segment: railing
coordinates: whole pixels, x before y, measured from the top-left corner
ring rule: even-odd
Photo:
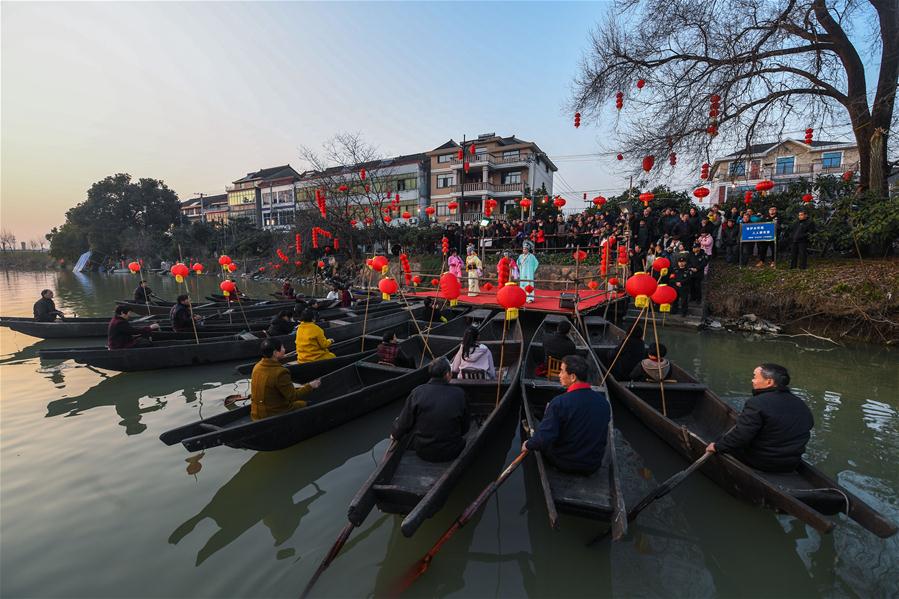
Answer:
[[[472,166],[477,166],[486,163],[492,165],[505,165],[529,162],[532,156],[531,152],[520,153],[515,156],[509,156],[505,157],[487,153],[480,153],[473,155],[467,153],[467,150],[465,156],[461,161],[456,155],[448,162],[438,162],[434,169],[449,168],[458,168],[463,166],[466,161]]]
[[[512,184],[504,184],[494,185],[494,193],[522,193],[524,189],[523,183],[514,183]]]
[[[719,182],[728,181],[736,184],[754,182],[764,179],[793,178],[799,178],[830,174],[838,174],[858,168],[858,163],[842,163],[836,166],[825,166],[820,162],[811,162],[813,163],[798,164],[788,168],[779,168],[775,165],[765,166],[746,175],[728,175],[716,178]]]

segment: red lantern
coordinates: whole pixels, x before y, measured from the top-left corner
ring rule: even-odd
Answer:
[[[464,151],[460,146],[460,148],[457,153],[457,156],[458,160],[462,160],[464,157]]]
[[[700,199],[707,197],[711,191],[705,187],[699,187],[692,192],[694,196]]]
[[[132,273],[136,273],[140,271],[141,267],[140,263],[136,262],[137,261],[133,261],[128,264],[128,268],[131,272]]]
[[[455,201],[451,201],[446,205],[449,210],[451,214],[455,214],[455,213],[458,208],[459,204]]]
[[[710,166],[708,163],[703,163],[702,167],[701,168],[701,179],[706,180],[710,179],[709,178]]]
[[[592,280],[590,281],[589,281],[587,285],[589,289],[593,290],[597,289],[599,285],[596,281]]]
[[[639,79],[636,84],[636,88],[641,89],[645,86],[646,82],[644,79]]]
[[[388,258],[382,255],[378,255],[371,259],[371,267],[374,271],[386,274],[386,270],[388,267]]]
[[[755,185],[756,190],[763,194],[770,190],[774,187],[774,182],[770,180],[763,180]]]
[[[392,221],[392,219],[389,215],[385,215],[383,218],[383,221],[388,224]]]
[[[718,132],[718,130],[717,125],[713,124],[712,124],[707,127],[707,132],[711,137],[717,136]]]
[[[232,262],[226,266],[229,272],[234,272],[238,268],[237,264]]]
[[[671,265],[669,259],[664,257],[659,257],[654,260],[652,265],[652,269],[657,272],[662,276],[666,275]]]
[[[358,222],[354,219],[351,219],[350,222],[351,227],[356,227],[357,223]]]
[[[525,305],[529,291],[524,290],[518,285],[512,282],[508,282],[498,290],[496,295],[497,301],[502,307],[506,309],[506,320],[512,320],[518,317],[518,309]]]
[[[339,191],[342,192],[346,192],[350,189],[349,188],[346,184],[341,184],[338,188]]]
[[[618,153],[616,157],[618,161],[623,161],[624,157],[623,154],[619,153]]]
[[[672,166],[676,166],[677,160],[677,156],[675,152],[671,152],[669,155],[669,164]]]
[[[218,263],[222,266],[224,266],[231,263],[231,261],[232,261],[230,257],[226,255],[221,255],[218,260]]]
[[[625,285],[625,289],[628,294],[635,299],[635,306],[641,308],[648,306],[649,299],[656,290],[658,285],[657,281],[651,276],[646,273],[637,273],[629,278]]]
[[[445,273],[441,275],[439,283],[440,290],[439,295],[449,300],[451,306],[457,305],[459,296],[461,291],[461,286],[456,276],[451,273]]]
[[[575,128],[579,128],[581,119],[581,115],[580,112],[576,112],[574,116],[574,124]]]
[[[842,180],[845,182],[850,182],[854,176],[854,172],[852,171],[845,171],[842,176]]]
[[[671,305],[677,298],[677,292],[674,288],[664,284],[660,284],[651,296],[651,300],[660,307],[660,312],[670,312]]]
[[[372,225],[374,221],[373,220],[371,217],[366,216],[363,220],[364,224],[368,226]]]
[[[607,202],[606,198],[600,195],[593,198],[592,202],[597,208],[601,208]]]
[[[642,163],[642,169],[647,173],[651,171],[654,165],[654,156],[648,155],[643,158]]]
[[[802,201],[806,203],[812,202],[814,198],[812,194],[804,194],[802,197]]]
[[[194,271],[198,274],[201,274],[204,268],[204,266],[200,263],[194,263],[191,268]]]
[[[403,211],[405,212],[402,212],[401,216],[403,219],[407,219],[411,218],[411,213],[407,211]]]
[[[365,181],[367,176],[366,169],[361,167],[359,175],[361,180],[364,181]]]
[[[489,291],[493,289],[493,285],[488,282],[488,283],[483,284],[481,287],[482,290],[490,292]]]
[[[753,196],[753,192],[751,191],[746,191],[744,195],[744,202],[747,206],[748,205],[752,202]]]
[[[436,212],[436,207],[435,209],[433,206],[429,206],[425,208],[425,214],[429,217],[433,216]]]
[[[616,108],[619,112],[623,107],[623,96],[624,96],[623,92],[619,91],[617,92],[616,93]]]
[[[556,207],[560,209],[566,205],[566,201],[565,199],[558,196],[554,199],[553,203]]]
[[[419,276],[417,275],[412,278],[413,285],[417,286],[422,283],[422,278]]]
[[[720,95],[716,94],[712,94],[710,97],[710,102],[715,105],[719,104],[721,99]]]
[[[325,266],[325,262],[321,260],[320,259],[317,263],[318,268],[323,269]]]
[[[486,207],[487,207],[491,209],[495,209],[496,208],[498,204],[496,200],[491,198],[487,198],[485,202]]]
[[[811,145],[813,140],[813,136],[814,130],[811,128],[807,128],[805,131],[805,142],[807,145]]]
[[[470,163],[467,161],[466,160],[463,164],[463,168],[465,173],[469,173],[470,169]]]
[[[297,267],[301,266],[302,262],[300,260],[296,260],[294,263]]]
[[[398,285],[395,279],[391,278],[384,278],[379,281],[378,287],[382,294],[382,299],[386,301],[389,300],[391,295],[397,292],[398,288]]]
[[[613,286],[617,286],[619,284],[619,280],[615,277],[613,277],[608,280],[609,284]]]
[[[476,153],[476,149],[474,144],[473,144],[469,146],[469,152],[471,155],[475,155]]]
[[[182,283],[184,279],[190,272],[187,266],[182,263],[177,263],[171,267],[171,273],[175,276],[177,283]]]
[[[439,285],[439,281],[437,278],[433,278],[431,281],[431,283],[433,287],[437,287]]]
[[[528,210],[531,206],[532,204],[531,200],[527,198],[522,198],[519,202],[520,207],[524,210]]]
[[[643,205],[648,205],[648,203],[654,199],[654,194],[650,192],[644,192],[639,195],[639,200],[645,204]]]
[[[227,297],[236,290],[236,286],[234,282],[229,280],[226,280],[221,282],[219,286],[225,297]],[[264,266],[259,269],[264,272]]]
[[[573,253],[573,257],[576,262],[584,261],[583,260],[587,258],[587,253],[582,250],[578,250]]]

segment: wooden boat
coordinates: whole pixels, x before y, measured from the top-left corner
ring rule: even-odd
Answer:
[[[466,438],[466,446],[455,460],[439,463],[423,461],[415,451],[407,447],[408,439],[397,447],[372,474],[351,502],[348,511],[348,519],[356,526],[360,526],[375,506],[384,512],[405,515],[401,527],[402,533],[409,538],[429,518],[438,512],[466,470],[474,461],[486,443],[495,435],[503,420],[517,403],[518,376],[524,347],[519,319],[510,322],[503,337],[505,313],[501,311],[482,328],[479,340],[490,348],[496,366],[503,364],[498,380],[453,379],[450,384],[464,388],[472,420]]]
[[[599,470],[589,476],[566,473],[552,466],[540,452],[534,452],[537,473],[552,527],[558,527],[558,512],[610,522],[612,526],[613,539],[618,540],[627,532],[627,516],[620,484],[612,421],[605,433],[607,441],[605,458]],[[548,335],[562,322],[567,320],[566,316],[549,314],[545,318],[532,339],[521,373],[522,406],[525,418],[522,424],[524,438],[529,438],[539,426],[546,408],[553,398],[566,391],[557,378],[552,379],[534,374],[536,368],[545,361],[543,346],[544,336]],[[593,376],[593,390],[608,398],[606,385],[597,386],[602,374],[599,362],[584,339],[573,327],[568,336],[574,343],[578,353],[590,363]]]
[[[717,454],[702,466],[702,472],[731,494],[761,506],[790,514],[822,532],[830,532],[836,523],[828,517],[842,512],[868,530],[881,537],[890,537],[898,531],[896,525],[837,482],[804,460],[796,471],[789,473],[769,473],[754,469],[728,454]],[[618,381],[610,376],[607,380],[613,396],[637,416],[643,423],[689,461],[694,461],[704,454],[706,446],[730,429],[739,414],[705,385],[701,384],[672,362],[671,382],[657,383]],[[627,336],[624,331],[600,317],[593,316],[583,319],[590,343],[606,356]]]
[[[361,338],[356,338],[332,344],[329,350],[337,356],[333,359],[303,364],[299,364],[294,360],[284,362],[286,367],[301,380],[305,377],[312,379],[362,359],[377,349],[378,344],[382,341],[383,335],[389,332],[395,333],[400,341],[423,332],[427,332],[428,320],[412,320],[378,329],[365,329],[369,331]],[[459,307],[451,310],[455,316],[446,323],[439,323],[430,330],[430,334],[449,336],[461,336],[470,322],[470,318],[459,318],[467,312],[467,307]],[[243,375],[250,375],[257,362],[249,362],[235,367],[236,372]],[[422,317],[428,315],[419,313]]]
[[[64,348],[39,351],[40,359],[55,360],[73,359],[77,362],[109,370],[126,371],[146,370],[222,362],[247,360],[261,356],[260,345],[262,338],[249,333],[244,334],[200,339],[199,343],[189,340],[163,341],[148,347],[109,350],[104,348]],[[333,320],[326,334],[336,342],[358,337],[362,331],[362,322],[342,323]],[[410,310],[401,310],[369,319],[368,325],[374,328],[390,326],[410,319]],[[278,337],[289,352],[294,350],[295,336],[291,334]],[[418,311],[424,310],[419,304]]]
[[[131,300],[117,300],[114,304],[129,307],[135,314],[162,316],[167,317],[171,311],[172,303],[151,303],[148,305],[145,303],[135,302]],[[210,302],[192,306],[193,313],[203,315],[210,315],[215,314],[225,309],[222,304]]]
[[[74,338],[106,337],[110,317],[90,318],[72,317],[52,322],[39,322],[30,317],[0,317],[0,325],[30,336],[47,339]],[[152,317],[146,317],[139,319],[135,319],[135,322],[148,324],[159,321]]]
[[[268,451],[282,449],[336,427],[370,412],[406,395],[412,388],[427,380],[427,366],[431,359],[420,336],[415,336],[400,343],[401,352],[417,367],[407,368],[378,364],[376,356],[371,356],[321,377],[321,385],[315,392],[306,408],[256,421],[251,420],[250,407],[246,406],[164,432],[159,439],[168,446],[180,442],[189,450],[194,451],[224,445],[261,451]],[[461,337],[432,337],[427,342],[433,356],[449,355],[456,350]],[[476,311],[489,318],[490,311]]]

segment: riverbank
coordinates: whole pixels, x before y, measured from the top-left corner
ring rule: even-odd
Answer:
[[[859,340],[882,345],[899,345],[899,260],[834,260],[814,260],[808,270],[790,270],[784,262],[776,268],[740,268],[716,260],[707,281],[707,310],[710,316],[718,318],[736,318],[749,313],[784,326],[787,333],[807,333],[825,337],[834,341]]]
[[[0,270],[35,271],[39,271],[54,270],[60,267],[59,262],[44,251],[24,250],[16,250],[14,251],[4,251],[0,252]]]

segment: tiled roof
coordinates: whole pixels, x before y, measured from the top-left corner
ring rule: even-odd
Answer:
[[[340,166],[328,168],[323,171],[305,171],[298,176],[302,179],[316,179],[324,177],[337,176],[343,174],[353,173],[363,168],[367,170],[373,170],[414,163],[424,160],[428,157],[423,153],[415,153],[417,154],[402,155],[384,159],[364,162],[349,166]]]
[[[236,184],[239,183],[263,180],[261,181],[280,179],[290,177],[300,177],[300,174],[288,164],[287,165],[264,168],[257,171],[249,173],[244,177],[232,182]]]
[[[767,153],[772,149],[787,142],[791,141],[805,145],[804,141],[794,140],[789,138],[778,142],[758,144],[753,144],[748,147],[735,152],[716,160],[726,160],[732,158],[754,156]],[[810,145],[813,148],[822,148],[837,145],[845,145],[847,142],[820,140],[813,140]]]

